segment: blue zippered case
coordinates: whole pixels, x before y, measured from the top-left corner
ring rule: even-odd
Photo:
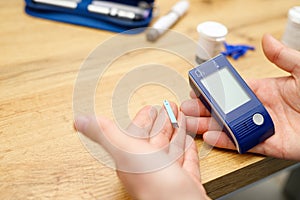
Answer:
[[[137,28],[147,27],[151,21],[152,17],[153,6],[154,0],[146,0],[142,1],[132,0],[127,1],[123,0],[108,1],[90,0],[25,0],[26,5],[25,8],[25,12],[30,15],[36,17],[68,23],[116,32],[136,33],[141,31],[144,29],[139,29],[139,31],[127,31],[129,30]],[[134,18],[133,14],[138,12],[131,12],[133,11],[143,11],[145,14],[138,19]],[[111,8],[101,6],[103,5],[112,5]],[[67,5],[57,5],[65,2]],[[130,12],[125,12],[128,7]],[[119,9],[119,14],[116,8],[116,5]],[[125,7],[125,11],[121,9]]]

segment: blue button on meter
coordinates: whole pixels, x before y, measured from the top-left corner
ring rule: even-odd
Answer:
[[[192,88],[198,97],[211,113],[211,114],[221,126],[224,132],[228,135],[235,145],[239,153],[244,153],[258,144],[262,142],[274,134],[274,125],[272,119],[263,105],[253,92],[234,68],[223,55],[218,55],[195,68],[189,71],[189,81]]]

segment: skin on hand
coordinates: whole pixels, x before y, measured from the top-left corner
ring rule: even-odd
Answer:
[[[248,81],[249,85],[266,108],[271,116],[275,126],[275,134],[266,140],[250,150],[250,152],[262,154],[269,156],[286,159],[300,160],[300,75],[300,52],[286,47],[270,35],[264,35],[262,42],[263,49],[266,56],[270,61],[285,71],[290,73],[291,76],[275,78],[270,78]],[[181,106],[181,110],[185,115],[189,116],[187,119],[187,131],[203,134],[204,141],[211,145],[221,148],[236,149],[231,141],[224,132],[214,130],[209,124],[211,117],[208,111],[193,92],[191,94],[192,99],[184,102]]]
[[[190,136],[186,134],[186,120],[185,115],[181,112],[178,113],[176,105],[172,103],[172,108],[179,124],[179,128],[174,129],[171,124],[164,108],[161,109],[159,113],[152,107],[148,106],[141,109],[126,130],[121,130],[111,121],[105,118],[101,117],[94,118],[90,117],[78,117],[75,121],[75,126],[77,130],[104,147],[111,155],[116,163],[117,169],[117,174],[127,190],[133,197],[141,199],[208,199],[200,180],[199,162],[197,150],[194,140]]]

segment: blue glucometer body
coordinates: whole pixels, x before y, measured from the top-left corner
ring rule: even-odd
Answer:
[[[239,153],[244,153],[274,134],[274,125],[272,120],[266,109],[253,92],[229,62],[223,55],[218,55],[195,68],[189,71],[189,81],[192,88],[199,98],[208,109],[212,115],[235,144]]]

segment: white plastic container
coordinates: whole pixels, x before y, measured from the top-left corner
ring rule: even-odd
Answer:
[[[290,9],[289,8],[288,16],[288,20],[286,26],[285,32],[282,38],[282,42],[286,45],[294,49],[299,50],[300,50],[300,6],[297,6]]]
[[[199,35],[199,40],[196,55],[196,60],[198,64],[200,64],[205,61],[217,55],[222,51],[223,47],[223,43],[228,32],[227,28],[224,25],[217,22],[212,21],[209,21],[202,23],[197,26],[197,31]]]

